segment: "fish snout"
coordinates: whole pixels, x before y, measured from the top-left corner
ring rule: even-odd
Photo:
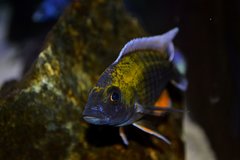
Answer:
[[[104,114],[102,108],[104,108],[100,105],[95,105],[97,106],[86,106],[83,112],[83,119],[87,122],[93,124],[98,124],[96,125],[103,124],[108,124],[109,118],[105,115]]]
[[[97,116],[103,114],[103,106],[101,105],[86,105],[83,112],[83,116]]]

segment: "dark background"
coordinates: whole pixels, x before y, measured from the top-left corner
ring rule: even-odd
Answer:
[[[187,76],[189,81],[189,88],[187,92],[187,106],[190,111],[189,115],[203,127],[209,139],[212,146],[216,153],[217,159],[224,160],[235,160],[239,159],[240,140],[240,53],[240,2],[236,0],[199,0],[195,1],[187,0],[170,0],[166,1],[158,0],[125,0],[126,5],[133,13],[139,17],[146,30],[152,34],[156,34],[164,32],[176,26],[180,27],[180,32],[176,39],[175,44],[181,49],[187,60],[188,64],[188,72]]]
[[[187,106],[191,117],[203,127],[219,160],[235,160],[239,159],[238,153],[240,148],[240,52],[240,18],[240,3],[236,0],[197,0],[193,1],[189,0],[170,0],[166,1],[160,0],[124,0],[126,7],[134,16],[138,17],[145,29],[151,34],[160,34],[178,26],[180,31],[174,42],[180,49],[186,57],[188,64],[188,71],[187,75],[189,82],[189,87],[187,93]],[[22,48],[17,55],[25,61],[25,68],[24,72],[27,71],[38,54],[45,37],[48,32],[57,20],[52,19],[39,23],[33,22],[31,18],[33,13],[42,1],[22,0],[1,0],[0,4],[8,4],[12,10],[12,14],[8,36],[8,40],[12,43],[18,44]]]

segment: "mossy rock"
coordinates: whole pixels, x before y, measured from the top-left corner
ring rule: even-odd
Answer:
[[[124,146],[118,134],[118,129],[114,127],[98,126],[93,126],[88,124],[82,120],[82,112],[90,89],[96,81],[99,76],[107,66],[113,62],[123,45],[130,39],[146,35],[136,19],[130,16],[125,9],[121,0],[97,0],[91,1],[79,0],[72,3],[49,34],[43,49],[28,73],[24,77],[20,82],[4,86],[1,91],[0,104],[0,159],[42,160],[43,159],[85,160],[104,159],[125,159],[134,160],[139,159],[182,160],[184,156],[183,148],[183,144],[180,138],[181,134],[181,126],[182,116],[177,114],[172,115],[168,115],[159,119],[159,130],[173,142],[170,146],[157,139],[130,126],[126,128],[130,143],[129,147]]]

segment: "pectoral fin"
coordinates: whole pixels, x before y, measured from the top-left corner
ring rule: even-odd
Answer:
[[[132,124],[134,125],[134,126],[141,130],[154,136],[162,140],[166,143],[170,145],[171,143],[168,139],[159,133],[158,132],[156,128],[155,130],[152,126],[151,128],[149,127],[144,126],[144,124],[143,124],[144,122],[143,123],[141,119],[140,121],[138,121]]]
[[[163,113],[164,112],[171,112],[184,113],[184,110],[171,108],[160,107],[150,106],[149,108],[148,106],[146,110],[145,108],[143,112],[145,113],[145,114],[157,116],[161,116]]]
[[[179,109],[169,108],[156,106],[152,106],[144,107],[139,104],[137,104],[135,105],[139,107],[138,108],[137,112],[143,114],[151,115],[156,116],[161,116],[163,113],[168,112],[172,112],[183,113],[186,111]]]
[[[154,105],[155,106],[141,106],[143,105],[136,103],[138,104],[135,104],[137,108],[137,112],[141,113],[142,114],[152,115],[157,116],[161,116],[163,113],[168,112],[178,112],[182,113],[185,111],[183,110],[171,108],[172,104],[170,97],[167,91],[168,90],[164,90],[160,96],[159,98]]]

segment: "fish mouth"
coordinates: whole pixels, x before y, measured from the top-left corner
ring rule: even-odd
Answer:
[[[102,112],[101,113],[99,108],[102,106],[98,107],[100,106],[87,105],[84,110],[83,113],[83,119],[87,122],[93,124],[100,125],[98,124],[103,124],[103,121],[106,121],[105,118],[106,120],[106,117]]]
[[[103,112],[102,107],[103,109],[102,105],[86,105],[86,106],[82,114],[83,116],[83,118],[86,122],[97,125],[107,125],[111,122],[110,121],[111,118]]]
[[[83,115],[83,119],[87,122],[92,124],[101,125],[107,125],[109,122],[109,118],[102,118],[93,116],[89,116],[85,115],[84,117]]]
[[[91,123],[96,124],[97,122],[101,121],[101,118],[99,118],[92,116],[84,116],[83,119],[88,122]]]

